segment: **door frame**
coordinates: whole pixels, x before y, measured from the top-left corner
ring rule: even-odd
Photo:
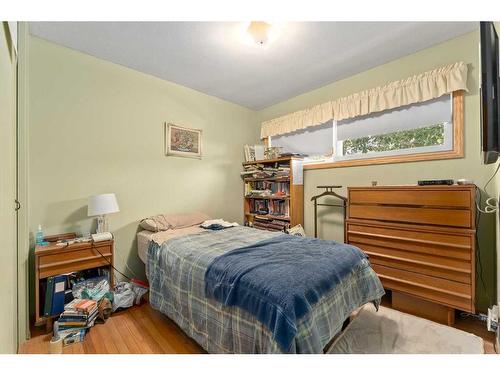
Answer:
[[[17,76],[17,199],[20,204],[17,214],[17,276],[18,288],[17,292],[18,318],[18,346],[30,338],[30,289],[30,248],[30,237],[28,221],[29,193],[29,149],[28,145],[29,139],[28,135],[29,123],[28,109],[29,101],[28,81],[29,36],[29,27],[27,22],[18,22],[18,53]]]

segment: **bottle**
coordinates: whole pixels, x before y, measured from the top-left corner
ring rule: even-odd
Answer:
[[[41,224],[39,224],[38,229],[35,235],[35,244],[40,246],[43,244],[44,240],[44,235],[43,233]]]

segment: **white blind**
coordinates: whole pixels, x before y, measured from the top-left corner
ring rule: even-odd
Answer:
[[[284,152],[300,153],[312,156],[331,154],[333,146],[333,122],[331,121],[324,124],[282,135],[271,137],[271,146],[283,147]]]

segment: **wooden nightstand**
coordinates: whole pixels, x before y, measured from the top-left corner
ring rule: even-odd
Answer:
[[[114,242],[111,240],[96,243],[90,242],[76,243],[65,246],[61,246],[51,243],[46,246],[35,246],[35,325],[39,325],[46,324],[46,328],[49,333],[52,328],[52,321],[53,317],[44,317],[42,309],[44,301],[40,301],[40,281],[49,277],[73,272],[86,270],[99,267],[109,267],[110,285],[114,285],[113,271],[112,267],[113,259]]]

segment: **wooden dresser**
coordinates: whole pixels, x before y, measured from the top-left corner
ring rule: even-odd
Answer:
[[[381,280],[385,288],[392,291],[392,304],[394,308],[452,325],[454,321],[454,309],[475,313],[475,185],[454,185],[452,186],[396,186],[354,187],[348,188],[348,208],[346,224],[346,234],[347,242],[360,248],[368,254],[373,268]]]

